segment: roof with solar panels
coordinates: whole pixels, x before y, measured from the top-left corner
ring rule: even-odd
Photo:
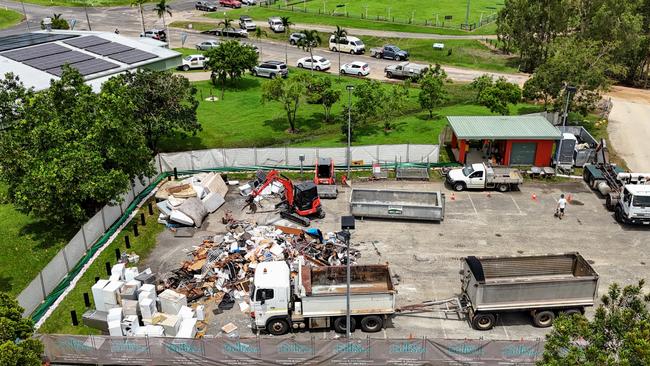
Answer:
[[[146,38],[133,38],[106,32],[76,31],[58,31],[26,33],[0,37],[0,75],[10,72],[18,76],[25,86],[39,90],[48,89],[51,79],[58,79],[65,64],[78,70],[95,91],[100,89],[102,83],[114,75],[143,68],[159,70],[176,68],[182,64],[182,55],[167,48],[165,43]]]

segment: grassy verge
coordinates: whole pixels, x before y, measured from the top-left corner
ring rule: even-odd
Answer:
[[[410,52],[412,60],[428,63],[464,67],[489,71],[517,73],[516,57],[503,55],[498,51],[493,50],[486,46],[478,40],[466,40],[460,39],[435,41],[423,39],[395,38],[387,37],[357,36],[365,43],[367,51],[372,47],[380,47],[386,44],[394,44]],[[195,30],[203,31],[216,28],[218,23],[173,22],[171,27],[184,28],[190,23]],[[287,42],[287,33],[278,34],[268,31],[264,38],[281,42]],[[323,44],[318,48],[323,49],[328,48],[329,33],[319,32]],[[445,44],[445,50],[433,50],[433,42]],[[250,39],[252,43],[256,39]],[[294,31],[303,30],[298,28]]]
[[[17,211],[13,205],[3,202],[7,192],[7,186],[0,183],[0,234],[0,282],[0,291],[7,292],[13,296],[17,295],[37,276],[39,272],[73,236],[78,228],[55,228],[31,216]]]
[[[323,108],[319,105],[301,104],[297,113],[297,123],[298,133],[287,133],[288,125],[285,112],[279,103],[261,104],[261,85],[268,79],[245,76],[238,84],[228,86],[223,100],[212,102],[204,100],[212,95],[220,98],[220,90],[207,81],[195,83],[199,100],[198,118],[204,129],[195,136],[163,140],[162,146],[165,151],[175,151],[221,147],[225,148],[244,147],[280,146],[286,144],[297,146],[312,146],[329,147],[346,145],[340,128],[347,122],[343,107],[347,101],[346,85],[361,83],[361,79],[344,77],[339,82],[336,76],[328,74],[320,74],[332,78],[335,87],[341,90],[341,101],[332,108],[333,121],[327,123],[323,119]],[[428,113],[420,110],[417,100],[418,89],[412,88],[410,92],[410,101],[406,109],[408,112],[392,121],[392,129],[385,132],[379,125],[358,132],[355,144],[362,145],[375,144],[424,143],[428,144],[437,143],[438,134],[446,124],[446,115],[492,115],[488,109],[474,103],[474,91],[464,84],[455,83],[445,85],[451,98],[445,105],[435,111],[434,119],[428,119]],[[512,106],[512,114],[521,114],[539,110],[539,108],[525,104]],[[291,69],[292,74],[306,71]]]
[[[79,7],[87,6],[90,7],[100,7],[119,6],[130,5],[132,2],[132,0],[94,0],[90,1],[86,0],[24,0],[25,2],[45,6]],[[155,0],[147,0],[147,2],[152,2]],[[137,8],[134,8],[133,11],[135,12]]]
[[[11,10],[5,9],[0,9],[0,29],[8,28],[19,23],[23,19],[23,15],[17,12]]]
[[[289,17],[292,23],[316,24],[334,26],[338,25],[345,28],[358,28],[385,31],[392,31],[433,34],[448,35],[468,35],[473,34],[478,35],[495,34],[496,28],[494,25],[487,25],[472,32],[464,31],[460,29],[433,27],[368,20],[325,15],[314,13],[309,13],[293,12],[289,10],[281,10],[276,8],[254,7],[246,7],[228,12],[232,18],[237,18],[242,14],[250,15],[253,19],[266,22],[267,19],[272,16],[285,16]],[[206,15],[215,18],[219,18],[223,15],[214,13]]]
[[[157,223],[158,210],[154,204],[154,215],[148,215],[148,208],[144,205],[132,222],[137,222],[141,213],[145,213],[147,226],[139,226],[139,236],[134,238],[131,228],[131,222],[97,258],[75,286],[38,331],[42,333],[81,334],[100,334],[97,330],[80,325],[75,327],[71,325],[70,314],[71,309],[76,311],[80,320],[83,313],[87,310],[84,303],[83,292],[89,293],[92,302],[91,288],[95,281],[95,277],[106,278],[105,262],[116,263],[115,248],[119,248],[123,252],[127,251],[124,244],[124,235],[130,236],[131,249],[127,253],[138,253],[142,262],[155,246],[157,235],[164,230],[165,226]]]

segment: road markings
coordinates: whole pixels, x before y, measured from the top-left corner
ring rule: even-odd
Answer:
[[[473,201],[470,194],[468,192],[467,194],[468,196],[473,208],[476,215],[478,215],[478,213]]]
[[[500,322],[506,336],[506,340],[507,338],[509,341],[510,337],[509,334],[507,330],[507,327],[504,325],[502,317],[499,317],[499,322]]]
[[[514,198],[510,195],[509,197],[510,197],[516,207],[519,212],[519,214],[523,215],[523,213],[520,208],[518,204],[516,202]]]

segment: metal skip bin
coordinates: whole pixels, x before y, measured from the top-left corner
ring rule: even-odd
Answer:
[[[440,221],[444,220],[444,215],[445,205],[443,193],[435,191],[408,191],[384,189],[360,189],[354,188],[350,197],[350,208],[351,214],[357,217],[391,218],[415,220],[434,221]]]

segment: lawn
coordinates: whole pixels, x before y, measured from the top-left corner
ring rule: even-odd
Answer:
[[[23,19],[23,15],[17,12],[11,10],[5,9],[0,9],[0,29],[8,28],[19,23]]]
[[[262,105],[261,100],[261,86],[267,79],[246,76],[237,85],[228,87],[223,100],[212,102],[204,100],[213,95],[219,97],[221,92],[207,81],[195,83],[200,101],[198,112],[198,118],[204,129],[195,136],[167,139],[162,142],[163,151],[178,151],[195,149],[245,147],[279,146],[287,144],[297,146],[318,146],[322,147],[341,146],[345,144],[340,125],[347,120],[342,114],[344,104],[347,99],[345,85],[361,83],[360,79],[343,77],[339,83],[335,75],[323,74],[335,80],[335,87],[342,90],[341,102],[334,105],[332,112],[335,122],[324,122],[322,107],[318,105],[301,104],[297,114],[297,126],[300,132],[292,134],[287,132],[288,126],[285,113],[280,104],[273,102]],[[417,89],[413,88],[410,94],[410,112],[396,119],[391,130],[385,131],[380,127],[358,133],[357,145],[395,143],[437,143],[438,134],[446,124],[445,115],[488,115],[492,113],[486,108],[473,103],[474,93],[466,84],[453,83],[446,86],[451,97],[448,103],[436,111],[436,118],[429,120],[426,112],[420,111],[417,102]],[[530,113],[540,108],[522,104],[512,108],[512,114]],[[290,73],[306,72],[292,69]]]
[[[250,15],[254,19],[265,22],[270,16],[285,16],[289,17],[291,22],[296,23],[329,25],[334,26],[338,25],[342,27],[351,28],[358,28],[385,31],[391,31],[451,35],[464,35],[471,34],[484,35],[496,33],[496,26],[492,23],[479,28],[471,32],[464,31],[457,26],[451,28],[447,28],[410,24],[406,24],[372,20],[368,19],[360,19],[352,17],[333,16],[314,13],[306,13],[284,9],[260,7],[244,7],[240,9],[229,11],[228,14],[233,18],[237,18],[242,14]],[[215,18],[223,17],[221,13],[212,13],[205,16]],[[420,14],[425,14],[425,12],[420,12]],[[423,24],[424,20],[420,23]]]
[[[463,67],[488,71],[505,72],[517,72],[516,62],[517,58],[513,56],[507,56],[489,48],[477,40],[454,39],[436,41],[444,44],[444,50],[434,50],[432,46],[435,41],[423,39],[399,38],[364,36],[357,36],[365,43],[368,52],[371,47],[380,47],[386,44],[394,44],[410,52],[412,60],[428,63]],[[217,23],[200,23],[192,22],[193,28],[200,31],[217,28]],[[287,33],[278,34],[268,31],[265,38],[283,42],[287,42]],[[318,32],[323,42],[319,48],[328,48],[329,33]],[[171,27],[186,28],[189,22],[172,22]],[[301,28],[296,28],[291,32],[303,30]],[[251,37],[250,42],[257,41]],[[191,50],[187,52],[197,53]]]
[[[10,204],[6,203],[7,186],[0,182],[0,234],[0,254],[0,290],[16,296],[36,277],[38,273],[74,235],[77,228],[70,227],[63,229],[57,229],[36,219],[29,215],[19,212]]]
[[[132,2],[132,0],[23,0],[26,2],[46,6],[80,7],[86,6],[91,7],[100,7],[119,6],[130,5]],[[148,0],[148,2],[153,2],[156,0]]]
[[[127,253],[138,253],[142,262],[155,246],[157,235],[164,230],[166,226],[156,223],[158,213],[156,205],[154,205],[154,215],[149,215],[146,203],[135,217],[135,221],[139,221],[140,213],[145,213],[147,226],[139,226],[139,236],[134,238],[131,222],[117,237],[98,257],[88,269],[70,292],[45,322],[38,332],[43,333],[72,334],[100,334],[97,330],[80,325],[75,327],[71,325],[70,310],[76,310],[80,322],[81,316],[87,309],[84,304],[83,293],[87,292],[92,299],[91,287],[95,282],[95,277],[106,278],[105,262],[116,263],[115,248],[120,248],[121,252],[125,252],[124,236],[129,234],[131,246]]]

